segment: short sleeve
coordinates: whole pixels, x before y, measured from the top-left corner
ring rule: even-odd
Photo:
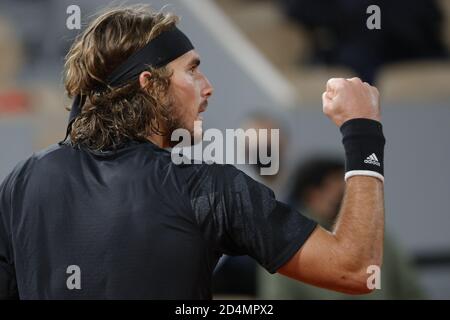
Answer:
[[[315,228],[316,223],[294,210],[289,206],[277,200],[272,190],[251,178],[241,171],[230,165],[198,165],[197,171],[188,178],[188,186],[190,194],[192,208],[203,235],[218,252],[230,255],[248,255],[252,257],[268,271],[273,274],[290,259],[301,247]]]
[[[13,173],[6,178],[0,186],[0,300],[9,299],[18,299],[18,295],[12,251],[11,236],[9,228],[9,222],[11,203],[11,190],[13,182]]]

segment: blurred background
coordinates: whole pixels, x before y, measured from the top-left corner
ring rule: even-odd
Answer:
[[[27,158],[33,152],[63,139],[68,115],[65,108],[71,104],[64,94],[62,76],[64,57],[73,41],[93,15],[106,7],[121,4],[146,3],[155,8],[173,12],[181,16],[181,27],[191,38],[202,58],[202,69],[216,89],[204,121],[205,128],[280,128],[280,173],[271,177],[258,177],[256,166],[242,167],[246,172],[270,186],[281,200],[288,202],[326,227],[332,222],[342,197],[343,153],[339,130],[322,114],[321,95],[329,78],[358,76],[378,87],[382,98],[382,118],[387,142],[385,154],[386,227],[388,236],[381,291],[364,298],[397,299],[419,298],[450,299],[450,63],[448,56],[450,45],[450,0],[399,0],[393,1],[313,0],[170,0],[112,2],[101,0],[0,0],[0,180],[22,159]],[[216,269],[214,288],[216,297],[231,297],[289,299],[346,299],[350,297],[296,283],[280,276],[270,276],[250,259],[243,257],[224,257]],[[380,29],[368,30],[366,23],[371,14],[365,11],[372,3],[380,6]],[[82,24],[81,30],[68,28],[66,23],[72,12],[66,13],[70,4],[79,6]]]

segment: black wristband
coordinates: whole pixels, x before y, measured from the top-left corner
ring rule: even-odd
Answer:
[[[380,122],[374,120],[362,118],[347,120],[340,128],[343,137],[342,140],[345,150],[346,158],[346,169],[345,180],[355,175],[363,175],[372,176],[384,181],[384,152],[385,138],[383,134],[382,125]]]

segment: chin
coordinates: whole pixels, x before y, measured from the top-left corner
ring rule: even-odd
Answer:
[[[172,131],[169,137],[172,135],[173,130],[182,129],[186,130],[189,134],[190,138],[188,141],[182,143],[186,146],[188,145],[193,146],[202,142],[203,136],[202,120],[196,119],[195,122],[190,125],[179,125],[176,129],[172,130]],[[180,141],[172,141],[168,138],[170,147],[174,147],[180,143]]]

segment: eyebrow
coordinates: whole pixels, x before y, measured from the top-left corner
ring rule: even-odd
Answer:
[[[200,62],[200,58],[196,57],[192,59],[188,64],[189,67],[193,66],[197,66],[195,67],[199,66],[201,61]]]

